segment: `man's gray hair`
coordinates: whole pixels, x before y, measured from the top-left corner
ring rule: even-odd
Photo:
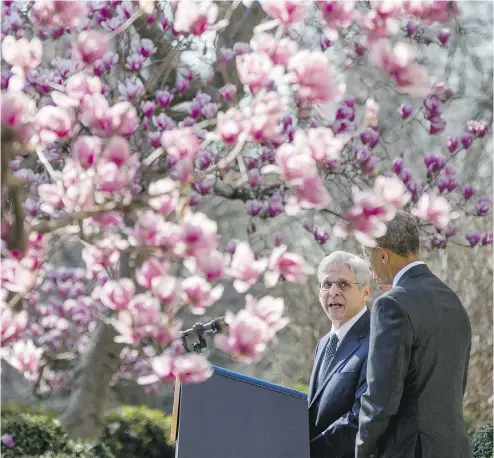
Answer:
[[[317,275],[319,281],[322,281],[330,265],[341,264],[345,265],[355,274],[357,282],[362,285],[370,283],[371,273],[367,262],[357,255],[343,251],[335,251],[323,259],[319,265]]]
[[[397,255],[402,256],[419,252],[419,228],[416,219],[410,214],[403,210],[398,210],[393,220],[386,223],[387,231],[383,237],[376,239],[377,246],[388,249]]]

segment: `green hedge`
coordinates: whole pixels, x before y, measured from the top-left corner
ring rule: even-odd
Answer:
[[[472,440],[473,458],[493,458],[493,424],[490,425],[484,425],[477,429],[473,435]]]
[[[124,406],[110,412],[106,419],[106,424],[104,433],[102,437],[102,442],[109,446],[112,452],[120,458],[133,458],[137,457],[156,458],[174,458],[175,454],[174,450],[174,446],[169,444],[171,421],[170,417],[165,417],[161,411],[140,407]]]
[[[1,442],[1,456],[5,458],[23,457],[31,458],[113,458],[158,457],[163,458],[174,457],[174,445],[169,443],[171,420],[160,411],[148,409],[144,407],[134,407],[126,406],[109,412],[106,418],[106,423],[103,435],[97,442],[76,442],[71,440],[59,424],[56,413],[38,408],[33,408],[16,405],[9,405],[6,409],[2,409],[1,432],[12,436],[16,445],[12,448]]]
[[[73,442],[59,425],[56,412],[16,405],[10,405],[2,410],[1,432],[12,436],[15,442],[14,448],[1,443],[1,456],[5,458],[21,457],[26,458],[134,458],[138,457],[155,458],[174,458],[174,446],[169,442],[171,419],[160,411],[141,407],[126,406],[110,411],[106,417],[106,423],[102,437],[97,442]],[[483,425],[472,434],[473,458],[493,458],[493,425]],[[303,387],[297,385],[296,389],[303,391]]]

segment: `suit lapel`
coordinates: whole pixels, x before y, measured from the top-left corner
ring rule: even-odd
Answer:
[[[316,359],[314,363],[314,366],[309,384],[309,394],[308,398],[310,403],[311,403],[314,395],[315,383],[320,366],[322,362],[322,358],[324,354],[324,350],[327,344],[330,337],[330,331],[320,340],[318,351],[316,355]]]
[[[367,334],[369,327],[370,313],[367,311],[352,327],[348,332],[338,347],[336,352],[328,368],[328,372],[322,381],[317,391],[313,394],[314,385],[324,351],[324,347],[321,348],[317,363],[317,367],[312,376],[310,390],[310,402],[309,407],[311,407],[314,402],[324,390],[324,389],[332,377],[358,349],[361,344],[361,339]],[[329,337],[329,333],[325,340],[326,344]]]

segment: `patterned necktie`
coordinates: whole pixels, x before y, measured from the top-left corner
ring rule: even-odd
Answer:
[[[320,386],[327,372],[327,370],[336,352],[337,347],[338,343],[338,338],[336,334],[332,334],[329,343],[326,345],[321,365],[318,372],[317,382],[316,389]]]

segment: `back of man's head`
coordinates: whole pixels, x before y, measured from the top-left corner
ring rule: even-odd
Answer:
[[[399,256],[405,256],[419,253],[419,228],[415,217],[403,210],[398,210],[393,220],[386,223],[387,231],[383,237],[377,239],[377,246],[387,249]]]

